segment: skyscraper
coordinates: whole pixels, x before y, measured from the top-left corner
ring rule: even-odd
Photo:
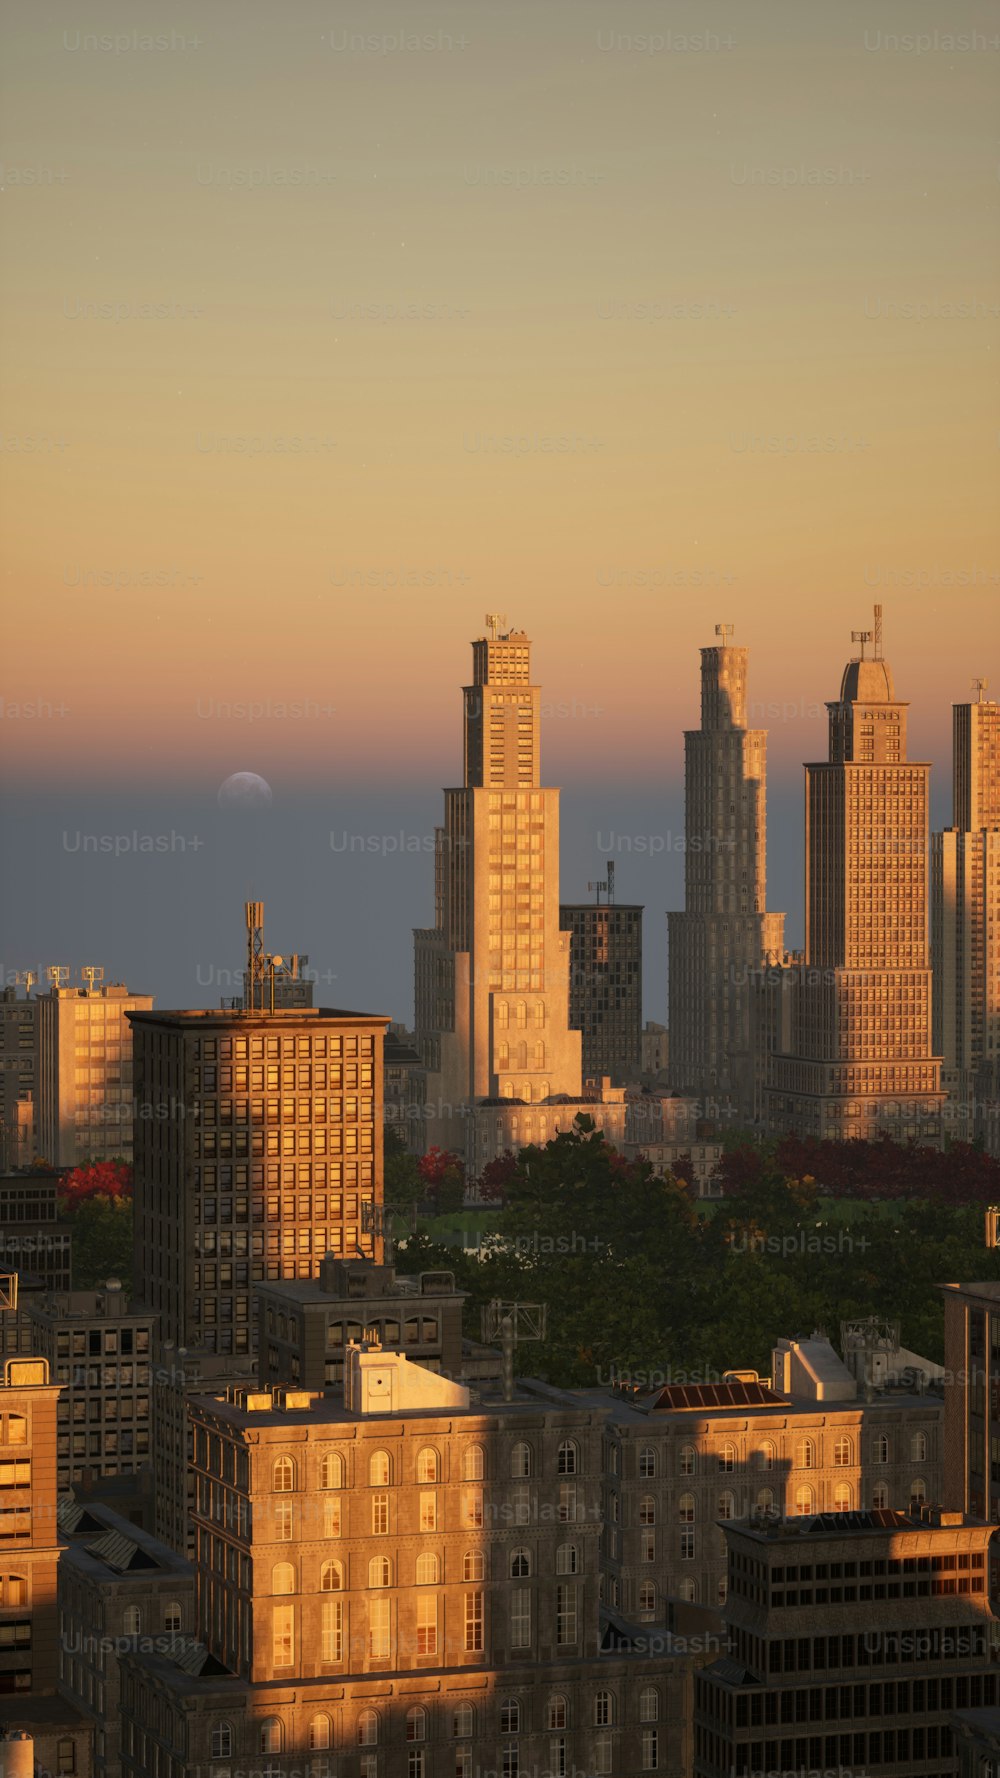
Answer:
[[[466,1152],[470,1147],[469,1111],[479,1101],[494,1099],[538,1103],[557,1093],[579,1098],[581,1087],[581,1037],[569,1024],[570,935],[559,928],[559,790],[540,786],[540,687],[531,683],[529,638],[523,632],[502,630],[505,618],[489,614],[489,635],[473,642],[473,683],[464,688],[465,734],[463,786],[445,790],[445,823],[436,833],[436,918],[434,927],[415,932],[416,1039],[427,1066],[427,1139]]]
[[[772,1128],[827,1138],[871,1137],[881,1132],[898,1137],[940,1138],[940,1063],[931,1046],[931,991],[927,885],[929,765],[907,759],[907,705],[896,698],[891,668],[881,655],[881,607],[876,607],[875,631],[853,632],[862,652],[845,667],[839,698],[829,704],[829,760],[806,765],[806,940],[804,965],[793,973],[792,1052],[775,1055],[768,1099]],[[864,657],[867,642],[873,642],[873,657]]]
[[[132,1037],[129,1014],[153,1007],[153,997],[132,993],[123,983],[99,983],[103,971],[87,971],[88,986],[63,986],[57,979],[51,989],[37,997],[38,1062],[38,1150],[50,1166],[76,1166],[89,1159],[133,1158]]]
[[[1000,705],[983,700],[984,682],[977,682],[978,701],[953,707],[953,825],[932,837],[932,955],[934,974],[934,1048],[943,1058],[942,1082],[951,1099],[949,1122],[954,1134],[970,1136],[975,1132],[974,1108],[978,1098],[991,1096],[988,1080],[1000,1059]]]
[[[598,1080],[605,1076],[618,1085],[638,1078],[641,1067],[642,906],[614,903],[613,864],[609,864],[608,889],[598,888],[596,903],[564,904],[560,911],[561,924],[571,935],[570,1021],[582,1033],[582,1066],[585,1079]]]
[[[669,1067],[673,1085],[695,1095],[735,1097],[748,1116],[752,1115],[754,1070],[764,1066],[751,1047],[750,1003],[753,974],[782,955],[784,915],[766,912],[766,731],[747,728],[747,648],[729,645],[730,625],[716,625],[722,644],[701,649],[701,728],[685,732],[685,911],[669,914]]]

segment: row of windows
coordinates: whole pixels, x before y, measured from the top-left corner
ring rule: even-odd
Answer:
[[[275,1459],[272,1470],[272,1491],[276,1493],[294,1491],[299,1487],[299,1471],[295,1458],[286,1453]],[[346,1466],[342,1453],[330,1452],[321,1459],[319,1484],[322,1489],[343,1489],[346,1484]],[[416,1453],[415,1478],[418,1483],[432,1484],[442,1480],[441,1456],[434,1447],[424,1447]],[[368,1465],[369,1486],[387,1487],[393,1482],[393,1462],[389,1451],[379,1450],[371,1454]],[[535,1452],[528,1442],[520,1442],[511,1449],[510,1476],[518,1479],[531,1477],[535,1472]],[[471,1444],[462,1452],[462,1480],[480,1480],[484,1478],[485,1458],[483,1447]],[[556,1473],[562,1477],[578,1473],[579,1451],[575,1441],[566,1439],[561,1442],[557,1450]]]
[[[821,1467],[821,1445],[813,1438],[802,1438],[794,1446],[793,1467],[806,1470]],[[721,1471],[733,1471],[744,1466],[736,1445],[728,1440],[714,1453],[701,1453],[708,1463]],[[854,1441],[844,1434],[834,1439],[831,1464],[835,1467],[852,1467],[857,1460]],[[778,1449],[774,1441],[764,1440],[753,1454],[755,1466],[766,1471],[772,1469],[778,1460]],[[638,1475],[644,1479],[654,1479],[658,1474],[657,1453],[652,1447],[643,1447],[638,1455]],[[697,1474],[699,1453],[694,1446],[685,1444],[678,1451],[678,1472],[683,1476]],[[872,1462],[885,1465],[892,1460],[892,1447],[888,1434],[877,1434],[872,1441]],[[919,1430],[909,1437],[909,1457],[911,1462],[925,1462],[928,1454],[927,1434]]]
[[[440,1584],[442,1576],[441,1557],[435,1552],[425,1551],[417,1555],[414,1573],[415,1584],[420,1586]],[[300,1591],[296,1565],[287,1561],[273,1565],[271,1575],[271,1592],[275,1595],[287,1595]],[[318,1577],[320,1591],[345,1591],[345,1570],[342,1561],[327,1558],[321,1564]],[[368,1588],[382,1589],[393,1585],[393,1564],[388,1556],[373,1556],[368,1563]],[[561,1576],[579,1573],[579,1551],[575,1544],[568,1543],[557,1546],[554,1571]],[[511,1551],[508,1560],[508,1571],[511,1578],[529,1578],[532,1572],[532,1552],[526,1548],[518,1547]],[[464,1581],[485,1579],[485,1557],[483,1551],[466,1551],[462,1559]]]

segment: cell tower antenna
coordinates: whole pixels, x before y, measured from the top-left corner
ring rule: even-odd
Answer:
[[[873,631],[852,630],[851,635],[852,642],[860,643],[861,647],[861,654],[860,658],[863,662],[865,658],[864,648],[866,643],[872,640],[873,636]]]
[[[715,626],[715,634],[722,639],[722,645],[724,648],[729,646],[729,639],[734,632],[734,624],[718,623]]]
[[[55,990],[68,982],[70,975],[69,966],[57,965],[46,966],[45,975]]]
[[[976,703],[983,703],[984,694],[988,690],[989,682],[988,678],[978,677],[972,680],[971,684],[971,688],[976,697]]]
[[[264,903],[247,901],[244,906],[247,932],[247,986],[249,994],[249,1011],[263,1010],[265,964],[263,926],[264,918]]]
[[[507,622],[507,614],[496,612],[486,612],[485,620],[491,639],[497,639],[498,633],[506,628]]]
[[[882,660],[882,605],[877,603],[874,607],[874,658],[877,662]]]
[[[24,985],[26,990],[26,997],[30,999],[31,988],[37,982],[38,978],[37,972],[29,970],[22,972],[16,972],[14,976],[14,982],[15,986]]]
[[[588,881],[588,891],[596,893],[597,905],[601,905],[602,892],[606,897],[607,905],[614,905],[614,876],[615,868],[613,860],[609,860],[607,867],[607,879],[603,879]]]
[[[98,966],[88,965],[81,968],[81,976],[87,983],[89,991],[93,992],[96,984],[103,982],[105,973],[104,968]]]

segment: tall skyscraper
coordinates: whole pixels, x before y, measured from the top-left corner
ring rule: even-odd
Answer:
[[[618,1085],[638,1078],[641,1070],[642,908],[639,904],[621,904],[614,902],[614,865],[609,863],[607,888],[596,885],[596,903],[564,904],[560,911],[561,926],[571,934],[570,1021],[582,1033],[582,1067],[585,1080],[599,1080],[605,1076]]]
[[[755,1072],[765,1064],[752,1050],[750,1008],[752,980],[764,965],[781,959],[785,915],[766,912],[766,731],[747,728],[747,648],[729,645],[730,625],[716,625],[722,644],[701,649],[701,729],[685,732],[685,911],[669,914],[669,1066],[673,1085],[691,1094],[736,1099],[749,1117],[753,1113]]]
[[[953,826],[933,835],[931,872],[934,1048],[943,1058],[942,1082],[950,1097],[949,1120],[953,1135],[974,1135],[976,1100],[990,1097],[989,1079],[1000,1062],[1000,705],[982,699],[985,683],[977,681],[978,701],[953,707]]]
[[[487,620],[490,634],[473,642],[473,683],[464,688],[465,738],[464,785],[445,791],[445,823],[436,834],[436,918],[434,927],[415,932],[416,1041],[427,1064],[427,1140],[468,1152],[470,1142],[469,1111],[480,1101],[492,1099],[538,1103],[557,1093],[578,1099],[581,1089],[581,1037],[569,1022],[570,935],[559,928],[559,790],[540,786],[540,687],[531,683],[529,638],[523,632],[502,630],[505,619],[492,613]]]
[[[927,876],[929,765],[907,759],[907,705],[896,698],[891,668],[881,655],[881,608],[877,606],[874,631],[853,632],[862,652],[845,667],[839,698],[829,704],[829,761],[806,765],[806,957],[793,985],[792,1052],[775,1055],[768,1101],[772,1128],[825,1137],[940,1137],[941,1065],[932,1048]]]
[[[150,1010],[153,997],[132,993],[123,983],[98,983],[102,971],[94,971],[88,986],[72,987],[56,982],[48,992],[37,996],[38,1044],[38,1150],[50,1166],[76,1166],[89,1159],[133,1158],[132,1034],[128,1015],[137,1010]]]
[[[362,1231],[363,1203],[382,1203],[382,1037],[388,1019],[379,1015],[307,1009],[273,1012],[183,1011],[133,1014],[136,1080],[135,1275],[137,1298],[160,1314],[160,1337],[190,1351],[239,1355],[252,1351],[250,1285],[266,1278],[315,1276],[326,1253],[344,1257],[371,1254],[378,1238]]]

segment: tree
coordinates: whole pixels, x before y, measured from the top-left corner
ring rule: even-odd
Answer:
[[[131,1197],[123,1195],[113,1197],[96,1193],[80,1202],[71,1218],[73,1283],[75,1288],[86,1289],[97,1287],[110,1277],[118,1277],[125,1281],[131,1280],[133,1259],[133,1219]]]
[[[445,1214],[460,1211],[464,1205],[465,1185],[465,1168],[460,1156],[453,1152],[434,1146],[418,1161],[418,1170],[423,1183],[425,1196],[432,1206],[435,1214]]]
[[[410,1151],[398,1131],[387,1124],[384,1131],[384,1201],[387,1208],[414,1218],[424,1195],[424,1184],[420,1174],[418,1158]]]

